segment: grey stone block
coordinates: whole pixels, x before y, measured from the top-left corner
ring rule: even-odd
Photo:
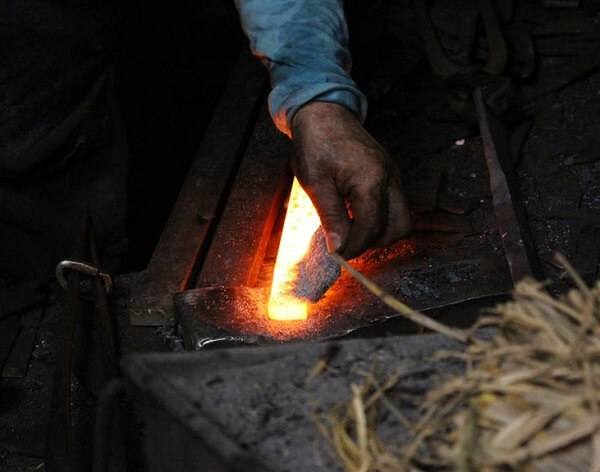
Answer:
[[[350,395],[350,385],[361,381],[361,372],[377,369],[382,378],[401,369],[406,373],[398,388],[415,392],[423,392],[440,378],[440,372],[461,371],[461,364],[449,361],[432,362],[431,357],[438,349],[457,350],[463,348],[461,344],[437,334],[366,339],[349,339],[324,343],[308,343],[258,347],[245,347],[181,354],[151,354],[131,356],[123,360],[122,368],[142,409],[142,417],[147,426],[146,439],[146,454],[152,471],[208,470],[215,471],[254,470],[279,472],[292,471],[341,470],[328,445],[315,426],[314,414],[348,399]],[[407,433],[383,418],[380,434],[400,442],[408,440]],[[320,359],[328,359],[328,369],[307,383],[310,374]]]

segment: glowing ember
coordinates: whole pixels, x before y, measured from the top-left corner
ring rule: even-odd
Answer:
[[[308,310],[307,302],[290,293],[290,287],[296,276],[295,266],[307,252],[311,238],[320,224],[320,219],[309,197],[300,186],[295,178],[292,187],[274,271],[273,279],[268,307],[268,314],[271,319],[278,320],[297,320],[306,318]]]

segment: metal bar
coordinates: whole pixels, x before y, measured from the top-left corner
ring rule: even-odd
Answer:
[[[477,88],[473,95],[477,119],[483,143],[485,157],[490,176],[490,185],[498,230],[500,234],[513,281],[516,282],[526,276],[540,275],[535,248],[530,234],[526,211],[520,192],[518,180],[513,163],[509,141],[505,128],[490,111],[485,103],[481,89]]]
[[[224,203],[226,191],[248,138],[249,133],[267,84],[266,75],[259,61],[244,50],[240,56],[220,102],[214,113],[198,153],[195,158],[147,269],[141,273],[139,282],[132,291],[129,312],[130,323],[134,325],[161,325],[174,323],[172,295],[187,288],[198,266],[202,249],[209,240],[219,213]]]
[[[280,213],[291,184],[291,173],[289,165],[289,157],[290,153],[289,140],[276,130],[271,121],[265,104],[260,113],[254,130],[230,193],[229,197],[197,281],[196,286],[226,285],[231,286],[253,286],[262,264],[266,248],[276,219]]]

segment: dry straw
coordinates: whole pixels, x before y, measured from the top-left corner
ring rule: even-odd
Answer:
[[[551,296],[544,284],[530,279],[517,284],[512,301],[496,306],[467,333],[444,327],[438,330],[438,323],[403,305],[400,312],[423,325],[466,342],[466,350],[459,355],[467,364],[463,375],[446,379],[421,398],[414,398],[419,418],[410,422],[387,392],[397,384],[401,373],[382,383],[369,373],[361,385],[352,385],[352,398],[320,418],[319,427],[329,439],[346,472],[432,471],[493,472],[512,470],[529,472],[600,471],[600,282],[590,289],[562,256],[556,256],[569,275],[577,286],[558,298]],[[410,440],[398,450],[391,451],[376,433],[382,407],[410,432]],[[486,341],[471,335],[485,326],[497,327],[495,335]]]

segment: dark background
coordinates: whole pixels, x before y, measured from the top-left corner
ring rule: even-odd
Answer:
[[[233,2],[219,0],[156,2],[133,0],[122,4],[121,38],[117,48],[116,67],[117,93],[127,130],[130,153],[128,227],[129,249],[122,267],[123,272],[142,270],[146,265],[177,195],[190,163],[200,143],[212,111],[218,100],[242,43],[243,36]]]

